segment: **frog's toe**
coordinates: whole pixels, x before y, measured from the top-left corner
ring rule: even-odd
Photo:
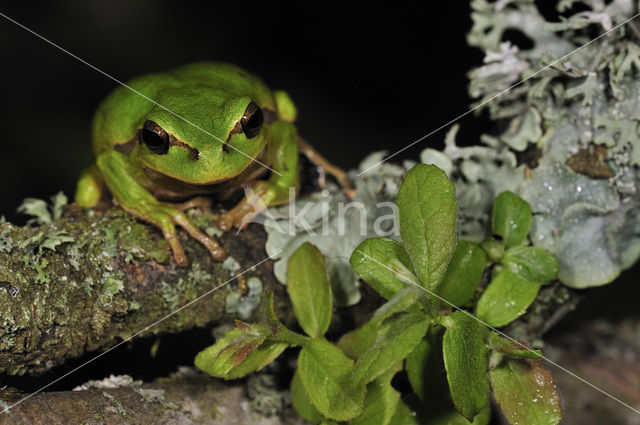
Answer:
[[[221,214],[218,218],[215,223],[218,228],[222,231],[225,232],[231,229],[233,226],[234,221],[232,215],[229,213],[224,213],[226,214]]]

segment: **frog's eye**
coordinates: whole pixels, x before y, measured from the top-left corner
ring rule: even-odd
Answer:
[[[250,139],[256,137],[259,133],[262,127],[263,123],[263,114],[261,110],[255,102],[251,102],[247,107],[240,121],[243,131],[246,137]]]
[[[168,133],[153,121],[147,120],[144,124],[141,134],[141,138],[145,145],[154,153],[162,155],[167,153],[170,145],[170,138]]]

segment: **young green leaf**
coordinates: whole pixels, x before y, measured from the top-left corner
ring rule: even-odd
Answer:
[[[386,299],[390,299],[397,292],[409,284],[401,276],[406,276],[411,280],[414,276],[410,259],[404,248],[399,242],[386,238],[379,237],[365,240],[355,249],[350,258],[350,263],[353,270],[376,291]]]
[[[487,260],[484,251],[476,244],[464,241],[459,241],[453,256],[448,266],[442,282],[438,289],[438,293],[443,299],[456,306],[460,306],[465,304],[471,300],[482,277],[484,270],[487,265]]]
[[[481,320],[494,327],[501,327],[506,325],[525,313],[528,306],[533,302],[539,291],[540,285],[523,280],[508,269],[505,268],[492,280],[483,293],[478,301],[476,308],[476,314]]]
[[[489,348],[502,354],[510,357],[537,360],[542,359],[543,356],[540,350],[531,350],[528,345],[523,342],[516,343],[501,336],[495,332],[491,332],[488,341]]]
[[[453,327],[448,328],[445,332],[443,340],[443,357],[452,400],[459,413],[470,421],[489,404],[489,376],[487,370],[487,349],[484,342],[488,332],[486,327],[469,315],[461,311],[457,311],[449,315],[453,322]]]
[[[302,385],[297,370],[294,374],[291,384],[291,391],[292,403],[294,408],[300,417],[315,424],[319,423],[323,420],[323,416],[318,412],[309,399]]]
[[[428,361],[431,353],[432,347],[427,339],[423,339],[407,357],[405,361],[405,368],[413,391],[422,399],[424,399],[425,376],[428,371],[429,362]]]
[[[378,329],[375,342],[356,362],[353,374],[353,381],[355,388],[364,386],[389,369],[397,362],[402,360],[412,352],[425,334],[429,325],[429,321],[426,315],[420,312],[404,314],[396,318],[390,319]]]
[[[298,346],[305,345],[309,338],[291,331],[287,328],[279,321],[275,308],[273,297],[273,291],[270,287],[265,290],[264,302],[265,310],[269,324],[270,334],[269,339],[280,342],[284,342],[292,346]]]
[[[416,414],[401,400],[399,400],[395,412],[388,425],[419,425]]]
[[[516,359],[505,357],[499,365],[490,371],[491,381],[494,396],[506,418],[513,425],[520,424],[555,425],[562,419],[561,398],[556,389],[552,376],[545,366],[542,360],[530,360]]]
[[[492,216],[492,229],[494,234],[502,237],[507,248],[521,244],[525,239],[528,234],[531,225],[532,215],[531,208],[527,202],[510,191],[506,191],[499,194],[494,201]]]
[[[289,345],[287,343],[267,340],[258,347],[249,353],[243,361],[237,366],[229,371],[223,378],[228,380],[241,378],[250,373],[258,371],[275,360]]]
[[[267,364],[271,362],[289,345],[281,342],[265,341],[266,332],[259,332],[247,325],[247,329],[253,329],[252,333],[239,328],[233,329],[220,338],[215,344],[198,353],[195,360],[195,365],[202,370],[214,376],[226,379],[234,379],[259,370]]]
[[[520,246],[516,246],[507,250],[502,259],[502,263],[512,272],[527,281],[543,285],[548,283],[557,276],[559,268],[559,264],[555,257],[542,248],[536,247]]]
[[[400,393],[393,388],[391,384],[391,380],[396,373],[402,369],[402,362],[398,362],[396,365],[367,385],[367,390],[364,413],[348,423],[351,425],[368,425],[372,424],[381,425],[388,425],[394,415],[395,411],[400,399]]]
[[[298,360],[298,373],[305,392],[317,410],[326,417],[338,421],[347,421],[362,414],[365,402],[365,386],[355,387],[352,381],[352,376],[355,364],[340,349],[323,339],[311,339],[301,350]]]
[[[448,264],[455,250],[456,240],[455,228],[458,208],[454,185],[442,170],[432,165],[419,164],[412,168],[407,174],[397,196],[396,202],[399,210],[399,221],[400,233],[419,280],[426,289],[433,291],[437,288],[445,273]]]
[[[290,257],[287,270],[287,290],[292,302],[294,312],[300,325],[310,337],[320,337],[326,332],[330,324],[332,309],[332,302],[331,287],[329,281],[324,257],[318,249],[312,244],[305,242]]]
[[[361,327],[355,330],[343,334],[336,344],[348,357],[355,360],[367,351],[374,343],[376,338],[377,329],[370,321]]]
[[[395,294],[388,302],[384,304],[373,314],[372,318],[361,327],[342,336],[336,345],[348,355],[351,359],[356,359],[366,352],[373,344],[376,339],[377,329],[381,323],[395,313],[407,311],[412,312],[420,311],[417,305],[422,290],[414,286],[410,286],[403,289]]]

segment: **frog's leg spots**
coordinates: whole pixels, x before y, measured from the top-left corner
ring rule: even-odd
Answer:
[[[84,208],[88,208],[96,206],[102,197],[104,192],[104,179],[98,167],[95,164],[88,167],[83,170],[77,184],[75,195],[75,203]]]
[[[192,237],[200,242],[207,248],[214,259],[221,260],[226,257],[226,252],[220,247],[216,241],[209,237],[197,228],[186,215],[172,204],[159,201],[144,188],[139,182],[141,178],[137,169],[131,164],[126,156],[119,152],[112,150],[100,154],[97,159],[97,164],[104,177],[105,183],[122,208],[134,216],[146,221],[159,228],[163,233],[165,239],[171,248],[176,262],[180,266],[185,266],[189,263],[182,246],[177,238],[176,225],[183,227]]]
[[[202,196],[197,196],[185,202],[175,204],[175,208],[183,212],[193,208],[202,208],[207,209],[211,207],[212,203],[211,198]]]
[[[332,164],[307,142],[298,136],[298,149],[303,154],[314,164],[322,168],[337,179],[340,185],[344,189],[352,189],[352,184],[348,177],[346,172],[340,168]]]
[[[240,229],[244,228],[255,216],[267,207],[282,204],[289,202],[290,188],[295,188],[296,192],[299,187],[298,154],[296,128],[290,123],[282,121],[277,121],[270,127],[268,136],[270,140],[269,156],[275,158],[272,165],[274,170],[281,174],[273,173],[268,181],[259,181],[254,184],[252,189],[244,199],[230,211],[220,216],[216,223],[217,227],[224,231],[229,230],[233,227]]]

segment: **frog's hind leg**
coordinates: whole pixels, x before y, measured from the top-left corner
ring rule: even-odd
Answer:
[[[83,170],[77,183],[75,195],[75,203],[81,207],[86,208],[95,207],[101,200],[105,194],[105,182],[102,174],[96,164],[93,164]]]
[[[335,177],[344,190],[352,188],[352,184],[345,171],[331,163],[306,141],[298,136],[298,150],[303,154],[314,164],[322,168],[327,172]]]

